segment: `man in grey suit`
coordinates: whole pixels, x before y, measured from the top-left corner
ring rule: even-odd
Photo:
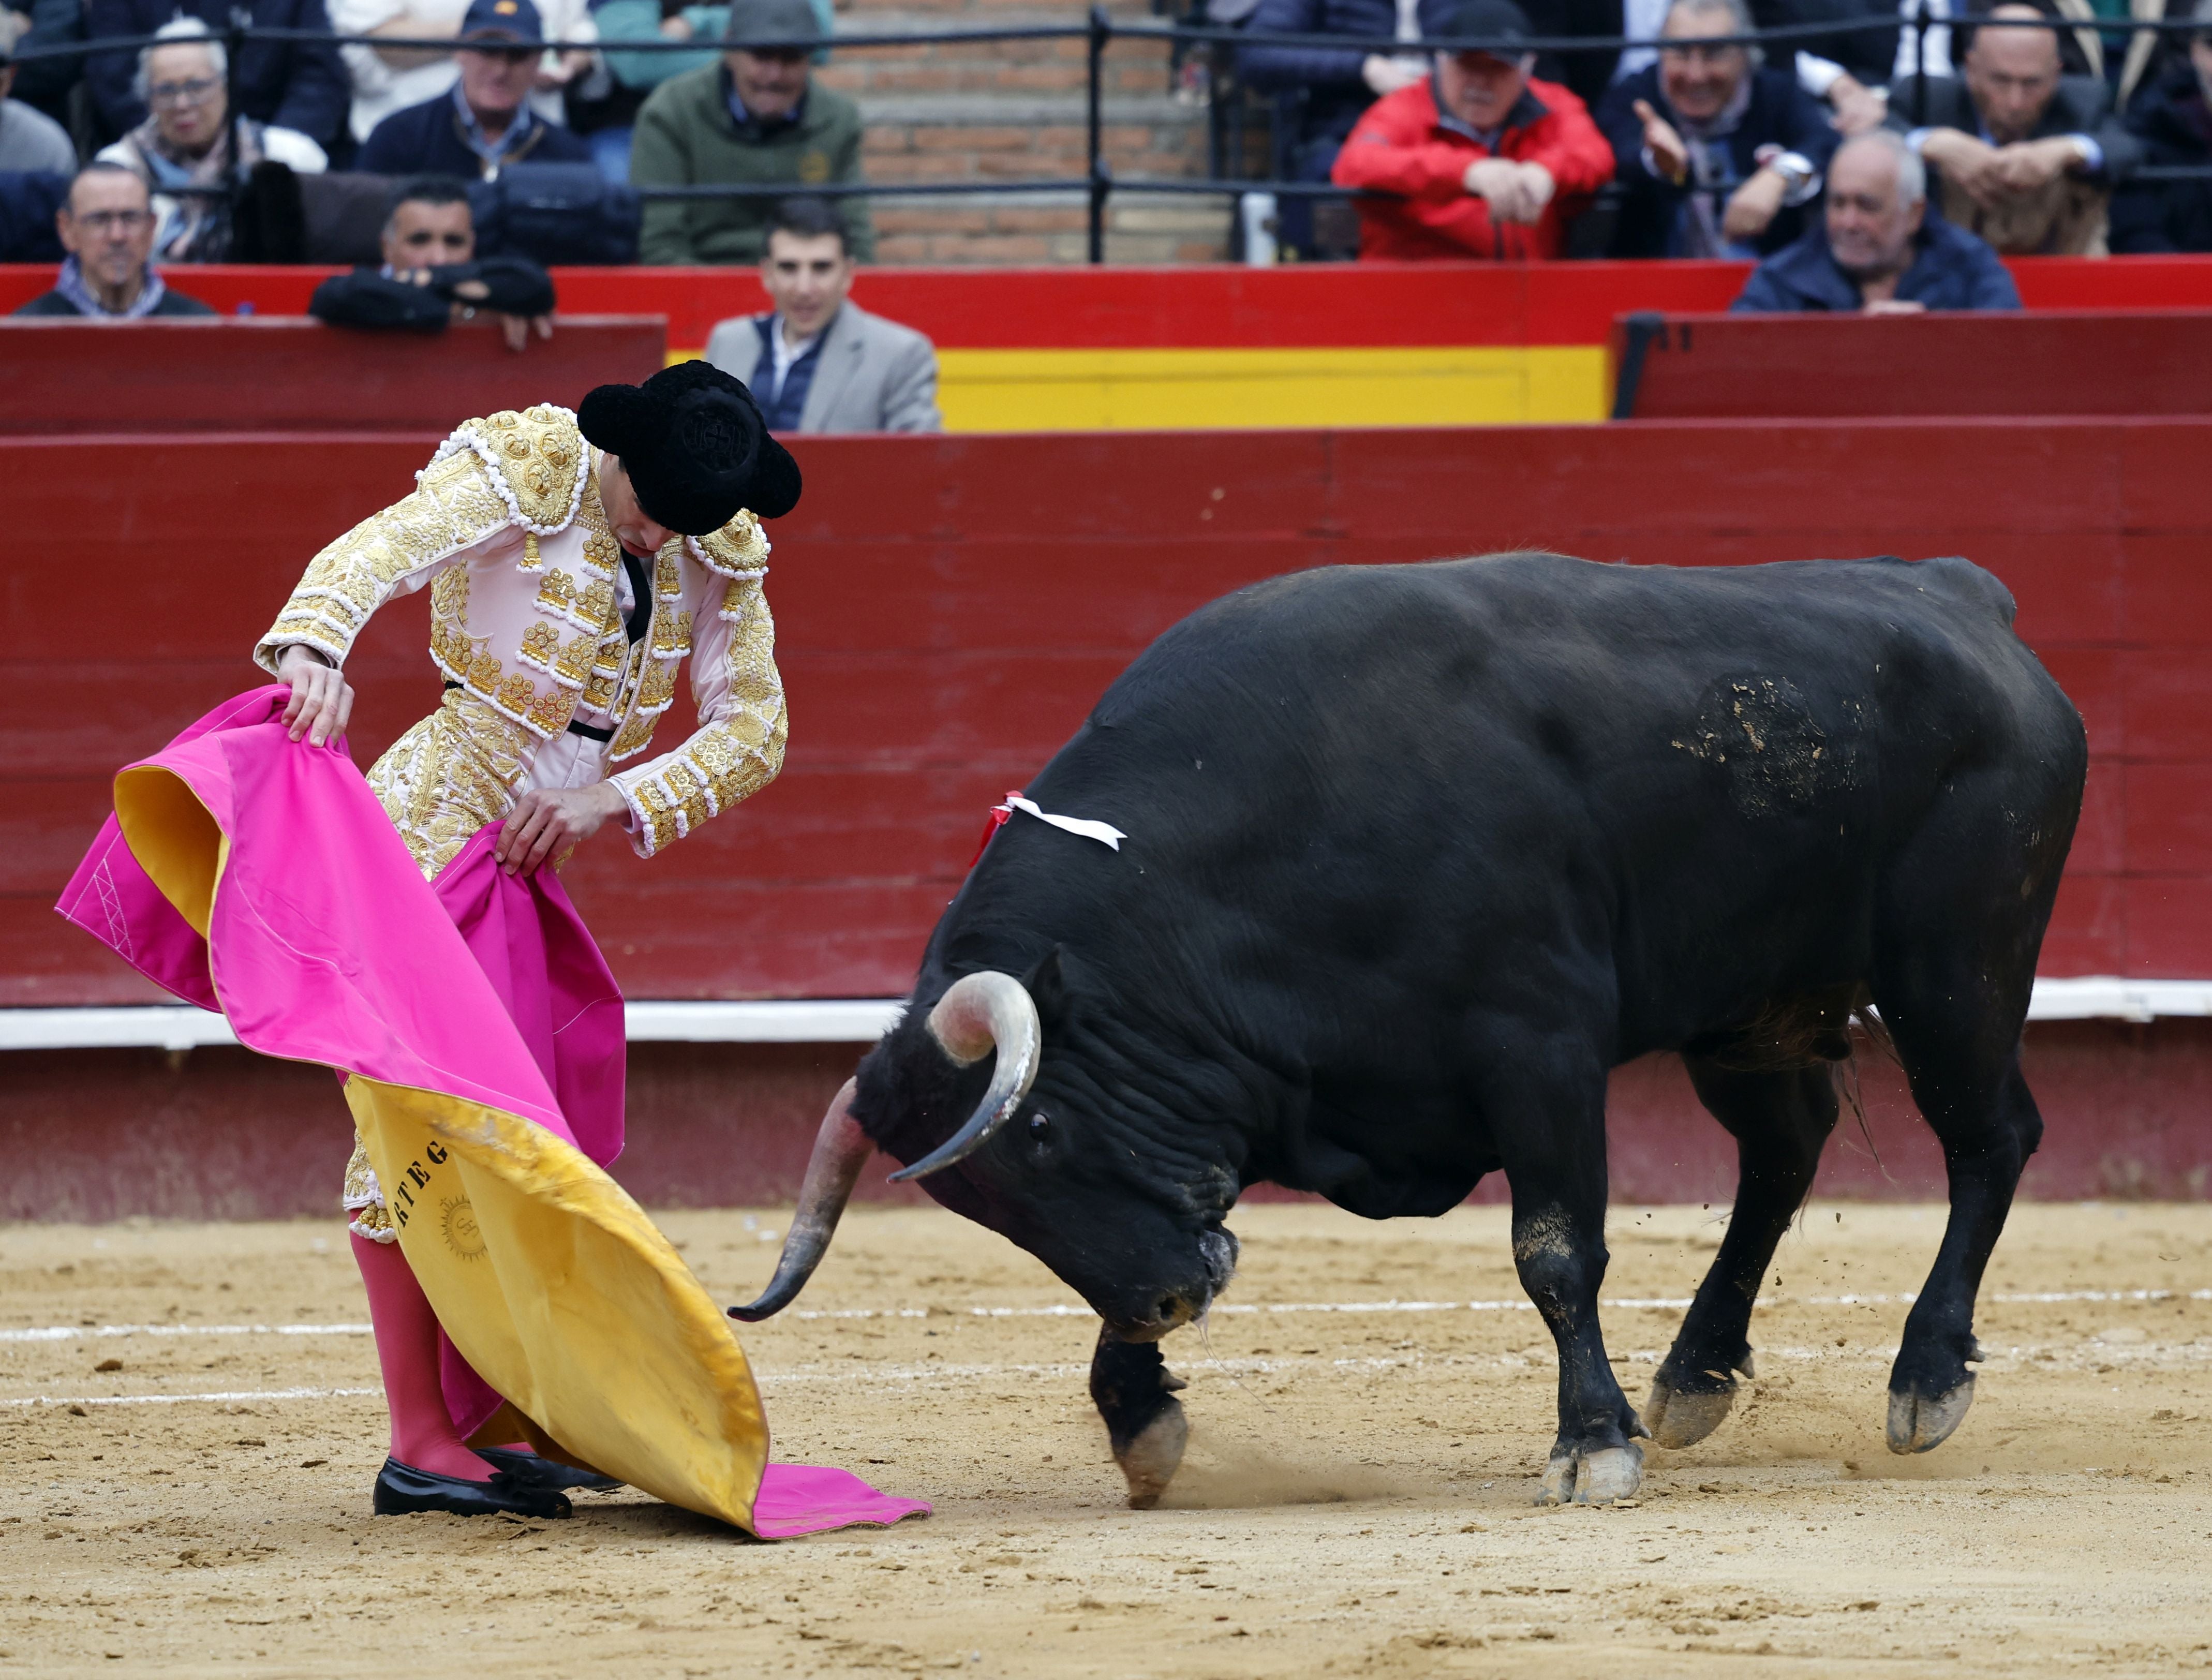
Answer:
[[[2102,81],[2063,75],[2057,36],[2033,6],[2009,3],[1994,7],[1975,27],[1958,77],[1904,78],[1891,88],[1889,119],[1936,174],[1942,215],[2007,254],[2106,255],[2106,213],[2112,186],[2131,173],[2142,157],[2141,143],[2110,112]]]
[[[761,270],[763,282],[776,306],[771,312],[719,322],[709,337],[705,360],[748,385],[773,433],[938,432],[944,428],[936,402],[937,372],[933,345],[921,333],[862,310],[848,300],[854,272],[842,220],[830,203],[817,197],[784,202],[771,219]]]

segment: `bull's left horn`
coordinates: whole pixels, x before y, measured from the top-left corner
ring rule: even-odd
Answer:
[[[1015,1113],[1035,1082],[1041,1056],[1041,1025],[1035,1003],[1018,979],[1000,971],[981,971],[962,977],[943,994],[926,1022],[932,1037],[957,1064],[969,1066],[995,1048],[998,1060],[993,1080],[980,1105],[959,1131],[925,1158],[890,1175],[893,1182],[908,1181],[955,1164],[976,1150]]]
[[[769,1318],[789,1305],[800,1292],[823,1257],[860,1174],[874,1147],[849,1113],[857,1083],[848,1079],[833,1100],[818,1132],[775,1272],[765,1290],[753,1302],[728,1309],[730,1317],[750,1323]]]

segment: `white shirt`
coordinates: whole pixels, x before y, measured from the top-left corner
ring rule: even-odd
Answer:
[[[786,379],[792,366],[807,353],[821,336],[819,332],[791,342],[787,339],[783,318],[779,312],[771,320],[769,335],[772,364],[769,400],[773,403],[780,400]]]

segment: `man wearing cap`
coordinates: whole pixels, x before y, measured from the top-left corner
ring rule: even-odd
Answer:
[[[1565,226],[1613,173],[1613,153],[1579,98],[1565,86],[1530,77],[1534,55],[1515,48],[1533,35],[1527,17],[1511,0],[1464,0],[1449,21],[1445,37],[1482,44],[1435,55],[1429,75],[1377,100],[1353,128],[1331,173],[1335,185],[1389,195],[1360,199],[1362,259],[1486,258],[1502,261],[1557,258],[1563,252]]]
[[[638,112],[631,157],[631,179],[639,186],[750,185],[812,187],[860,180],[862,128],[854,102],[811,82],[809,56],[823,36],[808,0],[736,0],[720,63],[670,78],[653,92]],[[645,203],[640,260],[654,264],[753,264],[764,258],[768,224],[777,194]],[[865,203],[856,197],[840,198],[852,257],[865,263],[873,257],[874,236]]]
[[[392,113],[376,125],[358,155],[355,167],[363,173],[397,175],[441,175],[493,181],[503,167],[518,162],[589,162],[587,143],[562,126],[546,121],[529,104],[542,49],[532,44],[544,40],[542,18],[534,0],[472,0],[461,26],[457,80],[449,91]]]
[[[434,880],[481,829],[499,823],[498,864],[511,875],[554,866],[611,822],[648,858],[767,784],[780,769],[787,728],[763,584],[769,546],[758,524],[796,506],[801,477],[740,383],[700,361],[665,369],[640,386],[600,386],[574,412],[548,405],[466,422],[438,449],[411,494],[357,526],[318,555],[254,654],[293,694],[283,717],[294,737],[319,745],[344,730],[354,699],[342,666],[370,616],[393,596],[431,586],[431,657],[446,680],[442,703],[377,760],[368,779],[426,880]],[[383,1190],[358,1147],[346,1174],[343,1197],[368,1297],[392,1423],[390,1457],[375,1486],[374,1510],[567,1513],[562,1487],[590,1484],[580,1474],[522,1453],[482,1458],[461,1441],[441,1388],[438,1325],[398,1246]],[[671,751],[648,753],[687,653],[698,727]]]

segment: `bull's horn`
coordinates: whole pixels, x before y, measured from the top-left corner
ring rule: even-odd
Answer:
[[[833,1100],[819,1130],[775,1272],[763,1293],[750,1304],[729,1308],[729,1316],[748,1323],[775,1315],[794,1300],[822,1260],[860,1174],[874,1148],[850,1113],[857,1083],[848,1079]]]
[[[1014,1114],[1035,1082],[1041,1054],[1041,1026],[1036,1004],[1018,979],[1000,971],[981,971],[963,977],[945,992],[926,1022],[932,1037],[956,1064],[969,1066],[995,1048],[998,1060],[993,1080],[980,1105],[959,1131],[925,1158],[890,1175],[893,1182],[905,1182],[955,1164],[976,1150]]]

